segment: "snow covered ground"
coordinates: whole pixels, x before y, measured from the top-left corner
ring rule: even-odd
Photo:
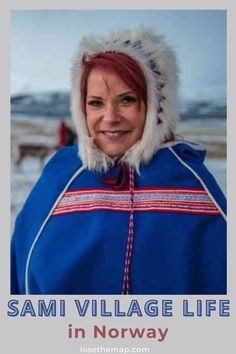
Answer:
[[[18,143],[44,143],[52,146],[57,144],[57,134],[59,119],[41,118],[26,119],[19,116],[13,118],[11,122],[11,227],[13,229],[16,216],[21,208],[26,198],[40,174],[42,170],[39,159],[26,156],[18,168],[15,164],[18,153]],[[213,174],[226,195],[226,121],[210,119],[208,120],[185,121],[179,123],[177,133],[187,139],[204,144],[209,152],[206,159],[206,165]]]

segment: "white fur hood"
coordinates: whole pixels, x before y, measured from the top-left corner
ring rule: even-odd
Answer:
[[[80,91],[81,61],[83,53],[93,54],[100,52],[113,51],[126,53],[137,61],[144,73],[147,84],[147,112],[144,130],[142,137],[133,147],[126,152],[122,159],[128,166],[133,167],[138,171],[141,163],[147,163],[166,140],[170,139],[174,132],[179,113],[177,101],[177,67],[175,55],[171,48],[166,44],[163,37],[155,33],[152,29],[141,27],[134,30],[112,32],[109,36],[105,37],[87,36],[82,39],[79,50],[73,61],[72,70],[72,84],[71,107],[73,119],[77,130],[79,145],[79,154],[85,166],[90,170],[105,171],[114,164],[114,160],[98,149],[89,135],[86,123],[86,119],[80,105]]]

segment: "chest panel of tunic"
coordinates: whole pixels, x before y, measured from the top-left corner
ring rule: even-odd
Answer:
[[[134,191],[134,212],[167,212],[193,214],[220,215],[218,210],[204,189],[176,188],[136,188]],[[101,188],[99,189],[79,189],[66,192],[52,214],[55,216],[72,213],[90,212],[94,211],[105,210],[124,212],[130,212],[130,194],[128,190],[115,191]]]

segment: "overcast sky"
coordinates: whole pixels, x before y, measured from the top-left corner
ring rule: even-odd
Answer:
[[[209,99],[225,100],[226,96],[226,11],[222,10],[129,10],[69,11],[38,11],[14,10],[11,14],[11,93],[59,90],[70,90],[70,73],[71,59],[75,53],[81,37],[85,34],[91,33],[104,34],[111,29],[126,28],[133,28],[141,24],[150,26],[166,36],[167,41],[176,51],[180,69],[180,97],[190,99]]]

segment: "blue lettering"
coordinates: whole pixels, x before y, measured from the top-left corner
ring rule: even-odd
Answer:
[[[220,302],[220,308],[219,315],[225,317],[226,317],[230,316],[229,307],[230,301],[228,300],[222,300],[218,301]]]
[[[45,316],[47,317],[52,316],[56,316],[56,300],[50,300],[48,307],[46,305],[44,300],[39,300],[38,303],[38,314],[40,317]]]
[[[65,315],[65,300],[60,300],[60,316],[64,317]]]
[[[101,300],[101,316],[108,316],[106,317],[112,316],[112,313],[108,311],[106,311],[106,300]]]
[[[20,316],[24,316],[23,317],[27,314],[29,314],[34,317],[36,316],[36,314],[33,307],[31,300],[26,300],[24,303],[24,304],[21,311]]]
[[[85,300],[82,308],[81,305],[80,300],[75,300],[75,305],[76,303],[77,310],[80,316],[83,317],[86,315],[89,303],[89,300]]]
[[[216,310],[216,305],[215,307],[216,301],[217,300],[206,300],[206,316],[209,316],[207,317],[211,316],[211,312]]]
[[[146,302],[144,308],[146,314],[152,317],[157,316],[158,316],[158,305],[157,307],[158,301],[156,300],[150,300]]]
[[[185,316],[189,317],[194,316],[194,313],[188,310],[188,300],[183,300],[183,316]]]
[[[92,316],[95,316],[96,318],[97,314],[97,301],[96,300],[92,300]]]
[[[202,300],[197,300],[197,316],[201,317],[202,315]]]
[[[163,300],[162,305],[162,316],[165,317],[172,317],[173,313],[172,315],[172,300]]]
[[[18,303],[18,300],[10,300],[8,303],[8,308],[13,311],[9,311],[7,312],[8,316],[9,316],[13,317],[18,316],[19,312],[19,311],[16,305],[18,305],[19,301]]]
[[[139,305],[137,300],[132,300],[127,313],[127,317],[128,315],[129,317],[136,313],[138,316],[142,316],[142,313]]]
[[[115,316],[120,317],[125,316],[125,312],[120,311],[120,302],[119,300],[115,300]]]

